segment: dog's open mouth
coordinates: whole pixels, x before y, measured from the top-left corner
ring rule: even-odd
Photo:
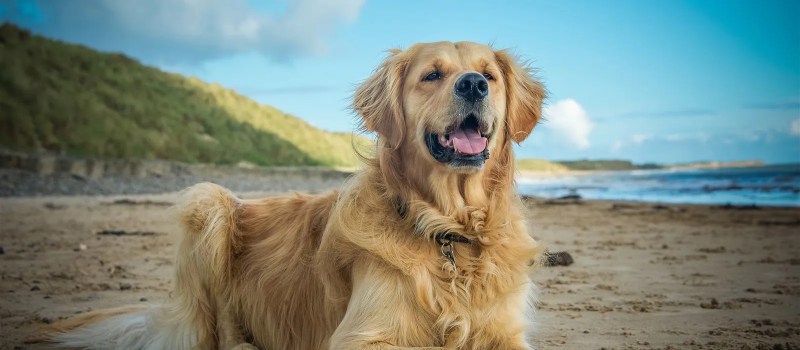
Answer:
[[[438,161],[454,167],[480,167],[485,160],[489,158],[489,153],[487,148],[489,135],[484,133],[477,117],[473,115],[469,115],[462,123],[451,128],[446,133],[440,134],[431,133],[426,136],[426,141],[430,154]]]

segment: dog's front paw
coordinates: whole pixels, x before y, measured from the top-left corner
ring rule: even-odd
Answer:
[[[486,212],[487,208],[483,207],[481,208],[469,207],[469,206],[464,208],[462,215],[462,221],[465,226],[466,231],[473,234],[478,234],[482,232],[485,226],[485,220],[487,216]]]
[[[259,350],[258,347],[248,343],[242,343],[240,344],[239,344],[228,350]]]

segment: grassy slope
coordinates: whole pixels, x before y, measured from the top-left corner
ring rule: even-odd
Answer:
[[[302,165],[353,166],[357,164],[357,158],[352,148],[353,137],[349,134],[326,132],[268,106],[261,105],[230,90],[145,66],[121,54],[100,53],[88,48],[39,37],[9,24],[0,25],[0,147],[23,151],[48,151],[84,156],[143,159],[157,158],[182,161],[231,164],[244,161],[261,165]],[[367,141],[358,137],[354,141],[360,144]]]
[[[557,173],[569,171],[570,169],[563,165],[558,163],[541,159],[518,159],[516,165],[517,170],[526,171],[548,172]]]
[[[566,161],[550,161],[539,159],[518,159],[518,169],[532,171],[555,172],[578,171],[614,171],[644,169],[658,169],[663,167],[662,165],[650,163],[644,164],[635,164],[626,160],[588,160]]]
[[[561,161],[557,162],[572,170],[632,170],[637,168],[632,162],[624,160],[579,160],[575,161]]]

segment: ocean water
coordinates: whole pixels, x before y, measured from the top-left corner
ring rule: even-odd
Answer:
[[[576,193],[586,199],[621,200],[666,203],[751,205],[800,207],[800,164],[758,166],[756,167],[700,169],[636,170],[632,171],[522,177],[517,177],[518,189],[521,194],[552,198]]]

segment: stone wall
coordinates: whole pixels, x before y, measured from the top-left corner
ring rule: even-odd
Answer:
[[[157,160],[109,160],[90,158],[82,158],[48,154],[30,154],[7,151],[0,151],[0,168],[18,169],[31,172],[41,176],[54,175],[67,175],[87,179],[98,179],[106,177],[125,177],[135,179],[153,177],[191,175],[204,176],[233,176],[238,175],[266,177],[277,181],[284,180],[344,180],[351,172],[319,167],[270,167],[198,164],[194,164]]]

